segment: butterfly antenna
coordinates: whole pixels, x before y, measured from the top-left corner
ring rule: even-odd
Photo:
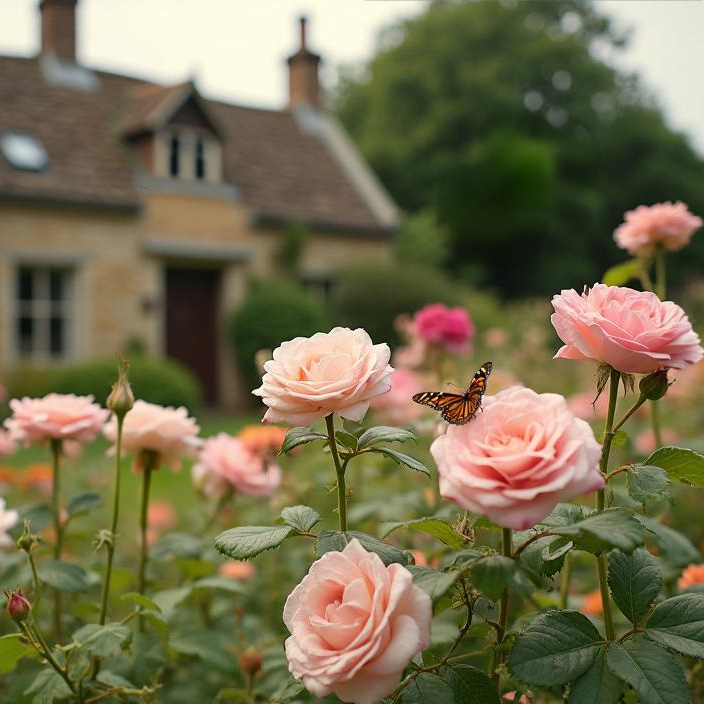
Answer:
[[[454,389],[458,391],[462,391],[456,384],[451,381],[448,381],[447,384],[449,386],[454,388]]]

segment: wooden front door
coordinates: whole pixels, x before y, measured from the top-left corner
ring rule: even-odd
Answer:
[[[216,405],[218,401],[218,341],[220,286],[221,275],[220,270],[167,267],[166,272],[166,355],[180,362],[193,372],[201,384],[205,402],[209,405]]]

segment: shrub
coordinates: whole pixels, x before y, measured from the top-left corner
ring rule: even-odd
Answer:
[[[92,395],[103,405],[117,376],[117,362],[113,359],[86,362],[71,366],[51,369],[30,367],[18,369],[8,380],[8,392],[11,397],[32,396],[42,396],[50,392],[65,393],[74,393],[78,395]],[[130,359],[130,380],[136,397],[154,403],[171,406],[184,406],[193,411],[200,405],[201,393],[199,384],[191,372],[175,361],[138,356]]]
[[[238,363],[247,382],[254,386],[259,377],[255,362],[255,356],[258,351],[264,349],[272,350],[284,341],[300,336],[310,336],[316,332],[329,330],[330,318],[323,302],[311,296],[295,285],[269,281],[257,284],[253,287],[242,306],[231,316],[229,327],[229,333]]]

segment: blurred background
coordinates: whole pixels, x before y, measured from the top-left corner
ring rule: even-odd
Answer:
[[[0,377],[11,395],[41,395],[50,390],[106,394],[117,351],[131,357],[137,395],[159,403],[240,410],[251,407],[249,392],[257,383],[256,354],[298,334],[307,335],[337,323],[365,327],[376,341],[400,342],[393,320],[435,301],[467,307],[476,323],[478,364],[488,352],[539,388],[542,377],[556,384],[547,365],[556,342],[548,323],[550,295],[598,281],[608,267],[626,258],[611,239],[626,210],[660,201],[684,200],[695,214],[704,214],[704,94],[701,89],[703,2],[548,2],[357,0],[277,0],[245,4],[223,0],[4,0],[0,14]],[[687,309],[696,326],[702,321],[704,237],[670,260],[672,295]],[[567,391],[579,383],[566,377]]]

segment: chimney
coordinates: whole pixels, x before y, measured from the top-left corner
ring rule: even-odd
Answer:
[[[315,109],[320,109],[320,87],[318,77],[318,68],[321,60],[320,56],[309,51],[306,45],[307,18],[303,15],[300,19],[300,47],[298,51],[287,59],[289,70],[289,109],[291,110],[302,105],[307,105]]]
[[[75,11],[78,0],[40,0],[41,20],[41,49],[43,54],[53,54],[59,59],[65,61],[76,61],[76,32]]]

